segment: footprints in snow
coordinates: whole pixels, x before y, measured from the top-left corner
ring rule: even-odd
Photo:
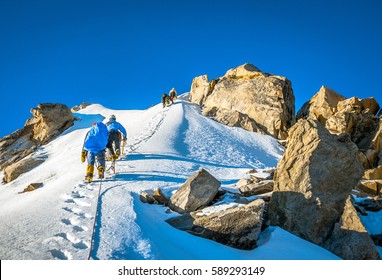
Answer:
[[[164,121],[165,118],[167,114],[170,109],[170,107],[165,107],[164,109],[156,114],[152,117],[143,133],[137,137],[134,138],[133,143],[134,144],[129,145],[130,151],[130,152],[134,152],[136,150],[140,147],[142,142],[146,142],[157,132]]]
[[[94,201],[96,194],[92,193],[95,189],[93,186],[86,184],[79,184],[74,187],[74,190],[70,193],[63,195],[63,198],[66,205],[63,209],[66,213],[61,220],[63,227],[66,231],[61,232],[52,237],[45,240],[50,248],[55,247],[49,251],[54,259],[68,260],[73,259],[75,254],[77,258],[87,258],[91,240],[91,228],[94,221],[94,216],[90,213],[94,210],[91,206]],[[72,253],[68,249],[64,250],[59,248],[70,248],[74,248]]]

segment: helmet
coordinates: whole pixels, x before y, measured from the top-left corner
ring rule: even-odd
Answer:
[[[109,117],[109,121],[116,121],[116,119],[115,115],[110,115]]]

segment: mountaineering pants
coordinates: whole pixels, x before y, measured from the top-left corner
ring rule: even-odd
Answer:
[[[110,131],[109,130],[108,141],[108,142],[106,146],[107,148],[110,152],[110,154],[114,155],[117,149],[118,150],[120,150],[120,143],[119,132],[114,130]],[[116,150],[114,150],[113,147],[113,142],[115,147]]]
[[[105,154],[104,150],[102,150],[97,153],[88,152],[87,155],[87,160],[88,164],[94,165],[96,158],[98,166],[103,166],[105,169]]]

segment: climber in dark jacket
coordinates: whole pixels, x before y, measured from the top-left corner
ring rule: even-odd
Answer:
[[[114,161],[119,158],[120,152],[120,142],[121,138],[122,138],[124,142],[126,142],[127,134],[126,130],[120,123],[116,121],[116,119],[115,115],[111,115],[108,122],[106,123],[109,134],[107,146],[106,146],[109,151],[111,156],[111,160]],[[122,136],[120,139],[120,132]],[[114,147],[113,149],[113,145],[114,143]]]
[[[170,104],[171,102],[172,104],[170,97],[170,96],[165,93],[162,95],[162,102],[163,108]]]

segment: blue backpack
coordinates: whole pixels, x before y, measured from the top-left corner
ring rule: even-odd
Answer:
[[[97,153],[102,150],[104,150],[107,144],[108,140],[108,131],[106,125],[101,122],[98,122],[93,125],[91,129],[87,134],[84,143],[84,149],[88,151],[93,153]]]

